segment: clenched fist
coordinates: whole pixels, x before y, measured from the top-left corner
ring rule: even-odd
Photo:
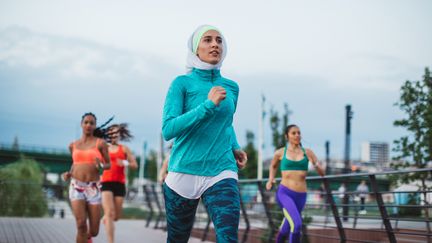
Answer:
[[[217,107],[220,103],[220,102],[226,98],[226,91],[223,87],[219,86],[215,86],[209,91],[208,95],[208,99],[210,99]]]

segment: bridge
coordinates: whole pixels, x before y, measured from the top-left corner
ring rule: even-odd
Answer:
[[[10,144],[0,144],[0,166],[17,161],[23,156],[36,160],[41,166],[45,173],[51,173],[60,174],[64,172],[69,170],[72,163],[71,155],[67,149],[62,149],[43,147],[39,146],[25,145],[20,145],[19,147],[15,147]]]
[[[72,163],[72,159],[69,150],[65,149],[54,148],[31,145],[20,145],[19,148],[14,148],[13,144],[0,144],[0,166],[15,162],[19,160],[23,156],[35,160],[41,167],[45,174],[50,173],[58,174],[59,175],[64,172],[69,170]],[[354,178],[346,183],[348,188],[355,189],[361,180],[362,179]],[[381,180],[381,178],[378,178],[378,185],[382,190],[386,190],[389,186],[389,182],[386,180]],[[308,185],[309,188],[318,189],[320,186],[321,182],[313,180]],[[139,166],[140,158],[138,155],[137,160]],[[336,190],[337,188],[331,188]]]

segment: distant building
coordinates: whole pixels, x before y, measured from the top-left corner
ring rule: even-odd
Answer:
[[[374,164],[378,168],[383,168],[388,167],[389,161],[389,144],[385,142],[363,142],[361,145],[361,161],[365,163]]]

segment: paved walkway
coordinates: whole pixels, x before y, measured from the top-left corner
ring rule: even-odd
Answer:
[[[75,221],[72,219],[35,218],[16,218],[0,217],[0,243],[62,243],[75,242],[75,233],[76,235]],[[145,221],[141,220],[121,220],[116,223],[116,242],[123,243],[141,243],[145,242],[154,243],[166,243],[166,232],[156,229],[145,227]],[[107,241],[104,226],[101,224],[99,235],[92,241],[95,243],[106,243]],[[196,243],[201,242],[199,239],[191,239],[189,243]]]

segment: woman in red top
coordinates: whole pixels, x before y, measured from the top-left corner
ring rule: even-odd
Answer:
[[[125,175],[125,167],[127,166],[132,169],[136,169],[138,166],[134,156],[131,151],[127,146],[119,144],[120,139],[123,141],[128,140],[133,136],[131,136],[126,124],[113,124],[108,129],[108,134],[110,143],[109,146],[109,154],[112,164],[111,169],[103,171],[102,180],[102,203],[104,211],[104,217],[103,222],[105,225],[109,243],[114,243],[114,221],[116,221],[120,218],[122,211],[122,206],[126,190],[125,184],[126,180]]]
[[[72,157],[73,163],[70,171],[62,174],[65,181],[71,179],[69,194],[72,210],[76,220],[77,233],[76,242],[79,243],[91,242],[91,238],[97,235],[99,231],[99,225],[101,213],[101,196],[99,178],[99,169],[110,169],[110,159],[108,153],[108,147],[104,140],[94,136],[101,133],[100,128],[96,128],[96,116],[92,113],[85,113],[82,117],[81,124],[82,130],[82,134],[81,138],[71,143],[69,147]],[[87,225],[87,218],[89,222],[89,228]]]

